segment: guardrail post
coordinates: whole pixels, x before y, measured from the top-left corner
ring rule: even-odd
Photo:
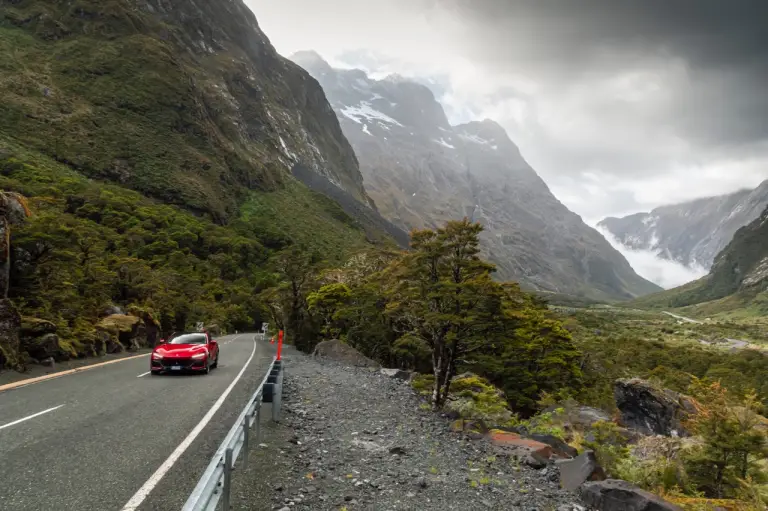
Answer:
[[[223,511],[230,511],[231,476],[232,474],[232,462],[233,452],[232,448],[228,448],[225,452],[224,473],[224,481],[222,499],[223,497]]]
[[[250,427],[251,419],[250,415],[246,415],[245,420],[243,423],[243,431],[244,435],[243,446],[243,467],[246,467],[248,463],[249,453],[249,445]]]
[[[281,405],[282,389],[282,374],[280,374],[280,370],[278,369],[278,374],[275,379],[273,390],[272,410],[273,422],[279,422]]]
[[[261,440],[260,422],[261,414],[260,409],[261,411],[261,404],[260,399],[257,403],[255,422],[256,426],[256,432],[255,441],[258,446]]]

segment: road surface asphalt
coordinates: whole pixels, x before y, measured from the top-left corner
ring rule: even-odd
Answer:
[[[162,466],[169,469],[135,509],[142,510],[177,510],[181,508],[221,442],[265,374],[274,354],[273,346],[250,333],[222,337],[219,366],[208,375],[149,375],[149,356],[127,360],[0,393],[0,508],[4,511],[121,511],[138,492],[146,493],[148,482]],[[167,460],[196,427],[237,378],[235,385],[197,437],[169,468]]]

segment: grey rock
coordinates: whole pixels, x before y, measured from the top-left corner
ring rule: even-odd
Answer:
[[[380,373],[330,360],[301,355],[288,348],[286,352],[285,409],[284,420],[280,428],[289,428],[279,438],[265,437],[270,446],[284,446],[284,451],[274,458],[276,465],[268,470],[269,480],[280,481],[290,499],[284,503],[282,494],[269,487],[265,493],[271,505],[275,496],[280,497],[280,507],[292,501],[295,510],[334,509],[417,509],[421,511],[441,511],[471,509],[510,509],[508,504],[513,488],[530,488],[529,492],[519,495],[521,509],[552,509],[573,502],[577,495],[554,486],[547,480],[556,470],[553,465],[545,466],[548,475],[543,475],[522,464],[517,471],[511,470],[508,456],[500,455],[491,443],[485,441],[467,442],[461,434],[450,432],[450,421],[437,414],[420,412],[421,399],[410,387],[395,379],[383,378]],[[494,482],[474,488],[468,483],[467,478],[479,479],[488,476]],[[269,509],[259,500],[251,500],[246,503],[254,509]],[[239,479],[246,488],[266,484]],[[295,436],[303,444],[298,448],[287,441]],[[535,486],[545,491],[534,491]]]
[[[59,337],[54,333],[50,333],[34,338],[21,338],[21,349],[27,352],[31,357],[42,360],[56,356],[60,350],[59,347]]]
[[[315,348],[312,356],[320,357],[338,362],[348,366],[378,368],[380,364],[364,356],[357,350],[348,344],[340,340],[330,340],[320,342]]]
[[[405,381],[409,381],[412,377],[412,373],[408,371],[397,369],[382,368],[380,371],[381,374],[390,378],[397,379]]]
[[[614,384],[614,395],[617,407],[621,413],[621,420],[622,424],[645,435],[688,436],[681,422],[690,414],[696,411],[690,398],[667,389],[659,389],[643,379],[618,379]]]
[[[681,511],[681,508],[649,492],[643,490],[625,481],[610,479],[605,481],[584,483],[580,490],[582,499],[588,507],[601,511]]]
[[[606,478],[604,471],[599,465],[593,451],[586,451],[572,460],[557,460],[556,465],[559,472],[561,485],[564,489],[571,490],[576,490],[586,481],[602,480]]]

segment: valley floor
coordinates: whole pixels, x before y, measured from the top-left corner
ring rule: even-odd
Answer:
[[[259,451],[247,469],[235,477],[233,505],[239,509],[352,510],[463,510],[576,509],[579,501],[576,494],[561,490],[546,469],[534,470],[495,454],[491,445],[483,440],[469,440],[449,431],[449,421],[428,410],[407,383],[364,369],[344,368],[332,362],[317,360],[289,349],[286,359],[283,421],[279,426],[266,428]]]

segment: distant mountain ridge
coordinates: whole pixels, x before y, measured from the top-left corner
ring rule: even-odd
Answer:
[[[691,307],[690,311],[707,314],[737,311],[741,314],[762,315],[768,314],[768,206],[759,217],[737,231],[728,245],[715,257],[710,273],[706,276],[698,280],[677,288],[645,297],[634,302],[635,306],[660,307]]]
[[[737,230],[759,217],[768,204],[768,179],[753,190],[748,189],[729,194],[660,207],[648,213],[639,213],[620,218],[609,217],[597,224],[612,234],[618,242],[631,249],[649,250],[657,253],[659,257],[678,262],[690,268],[700,267],[706,269],[711,267],[716,256],[729,244]]]
[[[339,119],[343,131],[358,156],[366,190],[384,216],[403,229],[434,228],[449,220],[467,216],[484,225],[483,251],[497,265],[501,278],[517,280],[530,289],[601,299],[628,299],[661,289],[637,275],[626,260],[594,229],[588,226],[554,197],[545,183],[527,163],[501,126],[489,120],[452,126],[442,107],[428,87],[395,75],[375,81],[359,70],[336,70],[314,52],[301,52],[290,57],[319,81]]]

